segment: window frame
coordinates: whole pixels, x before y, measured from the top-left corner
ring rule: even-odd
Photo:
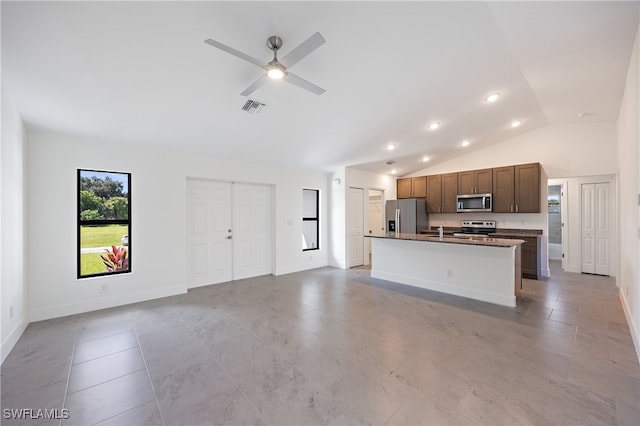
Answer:
[[[303,225],[305,221],[316,221],[316,226],[317,246],[312,248],[303,248],[302,250],[303,252],[307,251],[320,250],[320,217],[319,212],[320,208],[319,201],[320,190],[316,189],[303,188],[303,203],[304,201],[304,195],[305,191],[311,191],[315,192],[316,197],[316,206],[315,217],[304,217],[304,206],[303,209],[303,215],[302,219]]]
[[[82,168],[77,168],[77,186],[76,190],[77,200],[77,224],[76,228],[77,234],[77,279],[82,279],[131,273],[132,272],[131,239],[132,226],[131,213],[131,173],[127,172],[112,171]],[[128,233],[127,254],[128,266],[127,270],[122,270],[118,271],[95,273],[82,275],[81,268],[81,227],[84,225],[112,225],[110,224],[124,225],[128,225]],[[127,179],[127,219],[110,219],[88,220],[81,220],[81,190],[82,192],[81,182],[82,172],[108,173],[115,174],[126,175]]]

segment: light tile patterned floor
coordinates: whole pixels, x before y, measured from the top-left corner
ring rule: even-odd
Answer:
[[[71,417],[61,421],[20,421],[3,419],[2,424],[103,425],[164,425],[247,424],[294,425],[353,424],[509,424],[640,424],[640,369],[613,278],[564,273],[553,263],[553,277],[547,281],[524,280],[524,294],[515,310],[373,279],[366,269],[341,270],[325,268],[277,277],[266,276],[196,289],[185,295],[31,324],[2,366],[2,408],[67,408]]]

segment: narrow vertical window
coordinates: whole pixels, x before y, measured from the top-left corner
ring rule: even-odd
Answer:
[[[131,208],[130,197],[131,175],[126,173],[78,169],[78,180],[77,184],[78,198],[77,218],[78,222],[78,252],[77,275],[80,278],[130,272],[131,268]]]
[[[303,189],[303,241],[303,251],[319,249],[319,190]]]

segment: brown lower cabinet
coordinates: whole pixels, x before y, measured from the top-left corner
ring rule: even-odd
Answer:
[[[540,236],[523,236],[501,235],[497,234],[495,238],[518,239],[526,241],[521,246],[521,272],[523,277],[537,280],[541,275],[541,254],[540,252],[541,246],[540,242],[541,238]]]

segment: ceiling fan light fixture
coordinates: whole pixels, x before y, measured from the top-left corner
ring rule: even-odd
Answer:
[[[270,66],[267,73],[268,77],[275,80],[278,80],[283,78],[285,74],[285,72],[279,64],[275,64],[275,65]]]
[[[484,98],[485,102],[490,103],[497,101],[500,96],[500,93],[493,93]]]

